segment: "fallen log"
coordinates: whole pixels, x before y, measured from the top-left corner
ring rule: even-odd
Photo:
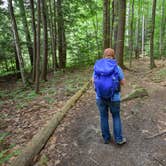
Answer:
[[[123,99],[121,100],[122,102],[130,100],[137,98],[141,98],[147,96],[148,96],[148,94],[147,90],[143,88],[138,88],[140,89],[135,89],[134,91],[127,95],[121,98]]]
[[[50,137],[53,133],[56,128],[67,112],[76,102],[86,90],[89,86],[90,82],[88,82],[84,84],[84,85],[75,95],[71,97],[60,111],[56,113],[50,121],[42,128],[22,150],[21,152],[17,157],[11,164],[11,166],[29,166],[32,162],[34,158],[41,150],[45,145]]]

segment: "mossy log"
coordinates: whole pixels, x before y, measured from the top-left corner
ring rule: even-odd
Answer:
[[[21,155],[18,155],[16,159],[12,162],[11,166],[28,166],[33,163],[32,162],[34,158],[41,150],[45,145],[50,137],[53,133],[56,128],[67,112],[76,102],[86,90],[89,86],[90,82],[88,82],[84,84],[84,85],[75,95],[71,97],[60,111],[56,113],[50,121],[42,128],[22,150],[20,154]]]
[[[133,100],[131,99],[146,97],[144,96],[148,96],[148,94],[147,90],[143,88],[138,88],[140,89],[135,89],[134,91],[127,95],[123,97],[121,101],[123,102],[124,101]]]

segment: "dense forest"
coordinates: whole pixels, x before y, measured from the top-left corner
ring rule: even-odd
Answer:
[[[103,48],[111,47],[115,49],[119,63],[123,67],[123,60],[130,60],[130,67],[132,62],[132,58],[137,58],[140,56],[151,56],[151,68],[155,67],[154,58],[161,58],[166,56],[165,24],[166,20],[166,15],[165,8],[166,4],[165,0],[160,0],[156,2],[156,0],[147,0],[146,2],[142,0],[112,0],[114,1],[106,0],[101,1],[93,0],[70,1],[68,0],[51,0],[47,1],[43,0],[25,0],[9,1],[0,0],[0,7],[0,75],[6,75],[10,73],[17,73],[21,76],[23,84],[26,85],[27,80],[26,73],[31,73],[32,82],[33,80],[36,85],[36,92],[39,92],[39,80],[47,80],[47,73],[68,67],[82,65],[93,64],[96,59],[102,56]]]
[[[52,166],[83,165],[87,166],[96,165],[115,166],[121,165],[128,166],[149,166],[166,165],[166,138],[164,137],[166,133],[166,107],[165,107],[166,95],[166,0],[0,0],[0,165],[5,166],[24,166],[28,165],[41,166]],[[122,148],[118,148],[113,144],[107,146],[101,145],[98,113],[95,101],[95,93],[91,81],[95,61],[103,57],[103,51],[107,48],[113,48],[115,52],[118,64],[123,69],[126,81],[126,85],[121,92],[123,99],[121,103],[121,110],[124,127],[124,132],[127,138],[127,144]]]

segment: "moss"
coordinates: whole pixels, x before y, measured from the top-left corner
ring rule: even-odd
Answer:
[[[122,97],[122,101],[133,100],[131,99],[146,97],[144,96],[148,96],[148,94],[147,90],[143,88],[138,88],[140,89],[137,89],[132,92],[123,98]]]

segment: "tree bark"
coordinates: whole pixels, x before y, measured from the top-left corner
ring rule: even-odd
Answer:
[[[24,1],[23,0],[19,0],[19,4],[20,12],[22,19],[22,21],[24,28],[26,40],[26,42],[29,54],[31,65],[32,67],[33,65],[33,51],[32,44],[30,36],[30,34],[27,21],[26,16],[24,4]]]
[[[53,31],[54,36],[54,40],[55,54],[55,64],[56,68],[58,68],[57,55],[57,4],[56,0],[52,1],[55,3],[53,3],[54,7],[53,9],[54,11],[54,15],[53,13],[54,17],[53,25],[54,27],[53,29],[54,33]]]
[[[67,51],[66,53],[67,48],[66,37],[64,23],[64,22],[63,20],[62,27],[63,27],[62,32],[62,46],[63,50],[62,48],[63,52],[63,56],[62,61],[61,67],[62,66],[61,68],[65,68],[66,67],[66,63]],[[61,62],[60,61],[60,63],[61,63]]]
[[[48,40],[47,25],[47,17],[46,12],[47,14],[46,10],[47,12],[46,0],[41,0],[42,8],[42,18],[43,24],[44,38],[44,42],[43,53],[44,55],[43,59],[42,72],[42,79],[45,81],[47,81],[47,72],[48,56]]]
[[[161,16],[162,15],[161,23],[160,32],[160,44],[159,48],[160,52],[159,50],[160,54],[160,59],[164,54],[164,52],[165,48],[164,50],[165,44],[164,40],[165,38],[165,26],[166,28],[165,24],[166,22],[165,9],[166,1],[164,0],[162,2],[162,9],[161,14],[162,12]]]
[[[138,59],[139,58],[139,54],[140,50],[139,42],[140,34],[139,36],[140,32],[140,7],[141,9],[140,4],[140,0],[138,2],[138,15],[137,13],[138,17],[137,22],[136,35],[136,41],[135,54],[135,58]]]
[[[112,9],[111,14],[112,14],[111,18],[111,22],[110,25],[111,23],[110,34],[110,47],[113,48],[113,39],[114,25],[114,18],[115,20],[114,15],[114,0],[113,0],[111,4],[112,5]]]
[[[24,67],[22,55],[20,44],[19,37],[18,33],[17,26],[14,14],[14,12],[12,4],[12,0],[8,0],[8,4],[10,16],[11,17],[12,27],[14,38],[15,43],[16,47],[17,55],[19,61],[19,65],[21,74],[22,81],[24,86],[26,86],[26,82],[25,78]]]
[[[150,66],[151,70],[152,68],[156,67],[154,60],[154,37],[155,23],[155,19],[156,5],[156,0],[153,0],[152,15],[152,27],[151,31],[150,44]]]
[[[38,0],[37,3],[37,50],[36,65],[36,71],[35,86],[35,92],[38,93],[39,93],[39,84],[40,70],[40,29],[41,15],[41,5],[40,0]]]
[[[145,27],[145,19],[143,14],[142,21],[142,56],[144,56],[144,47],[145,33],[144,34]]]
[[[133,48],[133,28],[134,14],[134,0],[132,0],[132,10],[131,14],[130,27],[130,42],[129,46],[130,50],[130,69],[132,65],[132,60],[133,50],[134,46]]]
[[[30,4],[32,19],[32,23],[33,37],[33,65],[32,76],[32,80],[35,81],[36,73],[36,59],[37,47],[37,43],[36,34],[37,36],[36,31],[35,17],[34,2],[33,0],[30,0]]]
[[[58,22],[58,43],[59,59],[59,67],[61,68],[65,68],[66,62],[66,44],[65,31],[64,22],[63,15],[62,6],[62,2],[61,0],[57,0],[57,6]]]
[[[119,18],[118,25],[117,43],[116,48],[116,57],[118,61],[118,64],[123,68],[125,67],[123,61],[124,41],[125,29],[125,25],[126,9],[126,0],[119,0],[119,13],[118,11],[119,15],[118,13]]]
[[[109,48],[110,46],[110,42],[111,38],[110,33],[110,0],[103,0],[103,49]]]
[[[113,35],[114,40],[113,49],[114,47],[115,53],[116,55],[116,48],[117,40],[118,26],[118,11],[119,5],[118,4],[118,0],[113,0],[112,4],[113,8],[113,18],[115,18],[111,21],[113,21],[112,25],[113,23],[113,31],[114,35],[113,33],[114,37]]]
[[[51,1],[49,0],[49,14],[50,16],[48,20],[49,22],[50,36],[51,40],[52,54],[53,68],[54,72],[58,66],[57,58],[56,51],[56,43],[55,32],[53,27],[54,23],[53,25],[54,20],[53,22],[53,16],[51,4]]]
[[[17,54],[17,51],[15,45],[12,47],[14,48],[15,58],[16,70],[16,71],[20,71],[19,62]]]

